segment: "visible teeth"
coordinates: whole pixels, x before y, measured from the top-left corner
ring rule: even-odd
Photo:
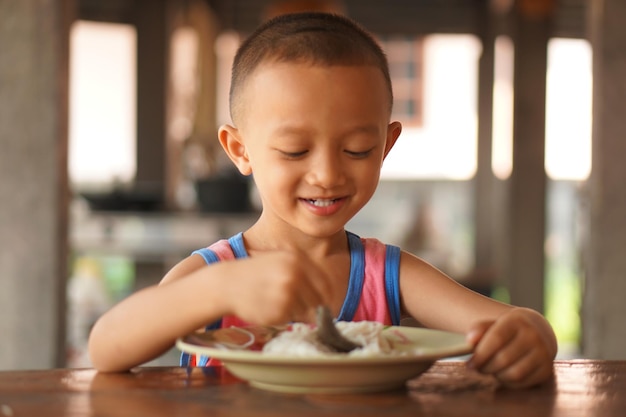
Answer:
[[[315,206],[320,207],[327,207],[333,204],[335,200],[331,200],[333,199],[329,200],[309,200],[309,202]]]

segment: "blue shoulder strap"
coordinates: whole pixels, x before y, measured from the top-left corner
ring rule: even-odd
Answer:
[[[241,232],[228,239],[230,245],[236,258],[248,257],[243,241],[243,233]],[[203,257],[203,258],[207,264],[215,263],[220,261],[218,255],[212,250],[208,248],[204,248],[193,251],[192,254],[197,254]],[[183,352],[182,351],[180,359],[180,366],[189,366],[191,358],[190,354]],[[222,320],[220,319],[206,326],[206,330],[212,330],[221,328],[222,324]],[[206,355],[202,355],[197,358],[198,362],[195,366],[205,366],[209,359]]]
[[[201,248],[203,249],[196,250],[192,252],[192,255],[196,254],[202,256],[207,265],[208,264],[214,263],[219,261],[219,258],[216,253],[212,250],[208,248]]]
[[[400,325],[400,312],[399,279],[399,269],[401,252],[399,247],[391,245],[386,245],[385,268],[385,284],[387,303],[393,325]]]
[[[360,237],[350,232],[347,232],[351,259],[350,275],[347,293],[341,310],[337,319],[345,321],[352,321],[360,302],[362,291],[365,272],[365,252]],[[386,299],[391,319],[393,325],[399,325],[401,317],[400,310],[399,281],[399,268],[401,251],[399,247],[391,245],[386,245],[385,260],[385,285]]]
[[[243,238],[243,232],[241,232],[228,239],[228,242],[230,245],[236,258],[244,258],[248,256],[247,252],[244,245]],[[202,248],[192,252],[192,255],[195,254],[202,256],[206,263],[209,264],[221,261],[216,253],[216,252],[208,248]]]
[[[245,258],[249,256],[245,248],[243,238],[243,232],[241,232],[228,239],[230,245],[236,258]]]
[[[362,291],[365,272],[365,256],[364,247],[361,241],[360,237],[350,232],[347,232],[351,261],[349,282],[346,296],[341,310],[337,319],[343,321],[352,321],[355,313],[360,302]]]

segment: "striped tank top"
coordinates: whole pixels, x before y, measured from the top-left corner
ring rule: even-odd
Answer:
[[[376,239],[370,238],[362,238],[351,232],[347,232],[351,260],[349,283],[343,305],[337,319],[343,321],[374,321],[389,325],[399,325],[400,321],[399,275],[400,249],[392,245],[386,245]],[[248,257],[243,241],[243,233],[239,233],[230,238],[221,240],[206,248],[197,250],[192,253],[202,256],[207,264],[218,262],[222,260],[229,260]],[[207,366],[217,364],[209,358],[182,353],[181,358],[181,366]],[[224,316],[219,320],[207,326],[207,330],[237,326],[244,326],[248,324],[234,316]]]

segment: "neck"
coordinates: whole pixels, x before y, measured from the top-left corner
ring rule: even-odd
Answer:
[[[310,257],[319,259],[325,257],[348,252],[348,241],[346,233],[343,229],[329,236],[313,236],[305,234],[295,229],[291,228],[270,227],[259,220],[251,228],[244,232],[244,239],[246,243],[246,247],[249,253],[271,251],[302,251],[310,255]]]

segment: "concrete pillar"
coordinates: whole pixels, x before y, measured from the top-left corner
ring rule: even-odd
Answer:
[[[509,181],[509,271],[508,276],[511,302],[516,305],[528,307],[544,312],[544,253],[546,198],[545,149],[545,111],[547,60],[547,43],[550,36],[554,11],[554,0],[517,0],[515,7],[514,48],[515,46],[514,79],[513,168]]]
[[[474,189],[475,254],[475,271],[472,277],[475,284],[485,290],[494,284],[495,277],[494,272],[495,265],[494,252],[494,194],[493,190],[495,181],[491,163],[492,153],[493,96],[494,76],[495,45],[494,16],[490,9],[490,5],[486,2],[478,10],[480,22],[478,26],[481,30],[482,53],[479,62],[478,95],[478,119],[477,170],[473,181]]]
[[[67,274],[67,207],[68,203],[67,162],[68,31],[73,11],[73,0],[38,1],[34,0],[0,0],[0,338],[0,369],[48,368],[62,365],[64,361],[65,285]]]
[[[592,171],[588,184],[589,188],[590,232],[585,260],[586,270],[583,306],[583,352],[586,357],[608,359],[626,359],[626,327],[623,322],[626,315],[626,180],[626,137],[626,118],[624,112],[626,101],[626,28],[623,23],[626,19],[626,3],[622,0],[595,0],[590,3],[590,23],[593,54],[593,120]]]
[[[137,145],[136,152],[137,168],[135,181],[142,189],[159,193],[165,199],[166,159],[165,155],[166,145],[166,101],[169,35],[167,21],[167,0],[138,0],[135,4],[137,35]]]

